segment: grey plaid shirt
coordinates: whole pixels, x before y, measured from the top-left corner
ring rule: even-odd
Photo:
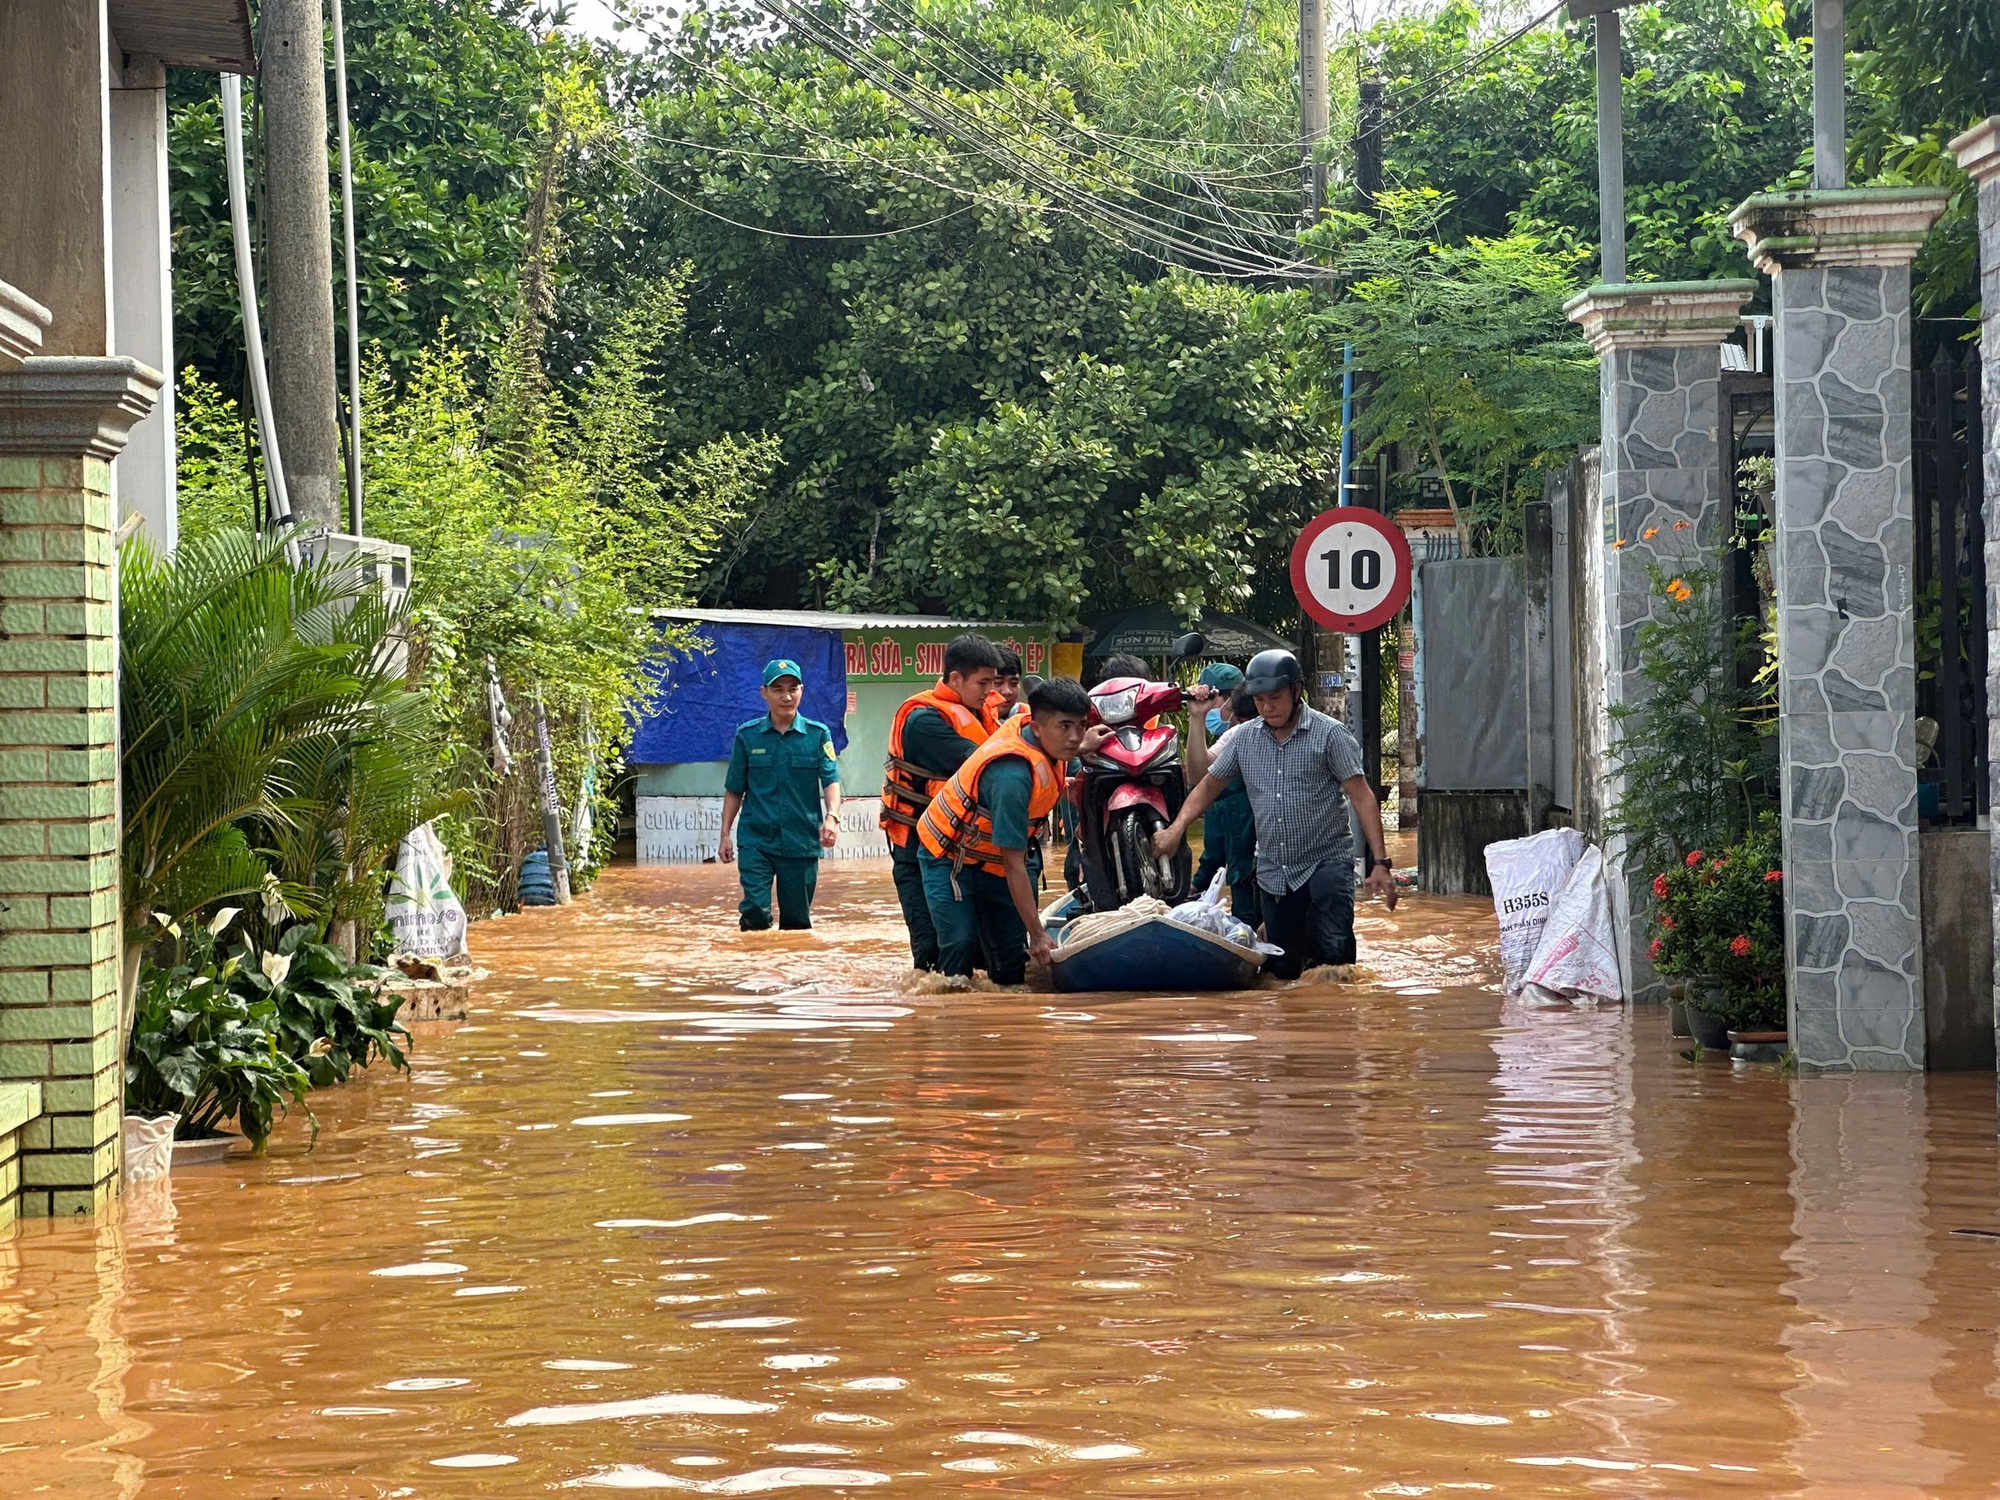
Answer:
[[[1248,794],[1255,822],[1258,885],[1277,895],[1303,886],[1316,868],[1330,860],[1352,860],[1349,811],[1341,783],[1364,772],[1359,745],[1343,725],[1326,714],[1302,704],[1300,721],[1282,744],[1260,718],[1231,728],[1218,742],[1208,772],[1223,782],[1240,776]]]

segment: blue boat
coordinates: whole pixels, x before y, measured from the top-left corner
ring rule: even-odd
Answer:
[[[1137,990],[1173,992],[1246,989],[1255,986],[1264,956],[1199,929],[1158,917],[1136,926],[1095,935],[1082,934],[1056,947],[1051,965],[1056,989],[1066,993],[1133,991]]]

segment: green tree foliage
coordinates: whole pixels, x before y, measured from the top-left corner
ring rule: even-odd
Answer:
[[[1337,212],[1313,236],[1326,247],[1346,293],[1319,316],[1324,347],[1352,349],[1353,364],[1371,383],[1358,434],[1371,454],[1392,443],[1421,456],[1439,473],[1465,550],[1504,550],[1517,536],[1514,488],[1557,466],[1596,432],[1598,383],[1594,358],[1561,308],[1578,286],[1576,253],[1552,252],[1525,233],[1448,243],[1439,234],[1454,205],[1431,191],[1385,193],[1379,219]]]
[[[724,526],[761,490],[776,456],[769,440],[726,435],[658,463],[663,408],[655,393],[656,366],[644,354],[678,336],[681,314],[676,285],[669,280],[641,288],[607,338],[573,403],[552,392],[538,416],[536,454],[520,473],[488,438],[488,411],[471,384],[463,351],[422,356],[400,394],[378,366],[375,433],[369,444],[371,533],[411,546],[414,559],[413,665],[423,684],[440,774],[466,796],[463,809],[441,825],[470,902],[511,899],[511,866],[534,838],[526,718],[515,729],[516,768],[503,780],[491,775],[486,706],[488,659],[519,705],[540,691],[552,714],[561,785],[576,786],[589,742],[614,756],[626,731],[628,710],[651,695],[651,670],[685,635],[658,627],[649,611],[686,602],[686,585]]]
[[[545,83],[569,70],[586,48],[549,26],[549,6],[526,0],[484,0],[478,4],[439,4],[432,0],[348,0],[345,10],[350,79],[362,327],[400,376],[446,327],[477,357],[487,357],[509,326],[515,305],[533,163],[544,133]],[[169,152],[177,337],[179,356],[230,393],[245,390],[216,78],[183,70],[173,72]],[[245,93],[256,126],[254,80]],[[594,213],[595,195],[585,198],[583,215]],[[344,301],[336,297],[336,316],[344,324]],[[262,158],[252,137],[252,170]]]
[[[1968,314],[1977,295],[1977,216],[1975,190],[1946,147],[1950,138],[2000,109],[2000,0],[1870,0],[1853,8],[1850,67],[1854,98],[1850,108],[1850,152],[1859,180],[1940,186],[1952,194],[1949,206],[1924,247],[1914,269],[1913,296],[1921,313],[1946,316]]]
[[[702,582],[705,598],[947,611],[1073,622],[1086,607],[1169,596],[1188,607],[1239,603],[1279,566],[1277,533],[1330,489],[1336,439],[1316,371],[1297,339],[1295,294],[1161,274],[1169,240],[1229,213],[1268,255],[1292,255],[1297,173],[1247,100],[1280,97],[1285,54],[1258,23],[1247,28],[1230,88],[1216,92],[1222,60],[1192,41],[1234,29],[1241,6],[1206,4],[1187,15],[1148,10],[1170,33],[1151,36],[1115,7],[924,5],[921,35],[904,6],[883,6],[868,39],[874,56],[922,78],[952,110],[978,115],[1027,165],[998,164],[804,37],[746,40],[713,14],[696,18],[697,49],[658,56],[659,80],[636,101],[644,127],[631,153],[637,240],[654,263],[688,263],[689,343],[673,378],[674,440],[688,448],[741,425],[773,435],[783,464]],[[1069,192],[1141,203],[1162,238],[1126,237],[1070,207]],[[1186,127],[1197,143],[1180,150],[1168,137]]]
[[[1594,250],[1598,237],[1595,85],[1590,24],[1546,27],[1492,53],[1492,31],[1470,0],[1454,0],[1439,11],[1384,21],[1363,42],[1370,68],[1389,84],[1384,177],[1391,187],[1427,188],[1451,198],[1454,210],[1443,228],[1449,239],[1528,232],[1560,249]],[[1784,0],[1690,0],[1622,12],[1628,256],[1631,279],[1668,280],[1749,274],[1742,248],[1727,231],[1726,216],[1743,198],[1786,181],[1810,142],[1810,47],[1789,31]],[[1442,88],[1424,81],[1449,76]]]

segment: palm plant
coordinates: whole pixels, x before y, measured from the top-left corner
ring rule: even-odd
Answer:
[[[322,922],[357,908],[355,891],[372,879],[384,851],[425,816],[425,770],[434,759],[418,739],[421,716],[388,658],[387,643],[404,622],[380,601],[360,567],[334,559],[292,567],[280,541],[235,529],[189,539],[169,558],[134,537],[121,552],[124,995],[128,1033],[140,962],[159,930],[228,899],[259,895],[267,909],[295,911]]]

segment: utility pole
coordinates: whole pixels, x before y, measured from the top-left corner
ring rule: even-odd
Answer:
[[[1844,0],[1813,0],[1813,97],[1814,187],[1819,190],[1837,190],[1846,188],[1845,145]]]
[[[1305,208],[1308,225],[1317,221],[1326,204],[1326,175],[1324,165],[1317,160],[1317,145],[1327,136],[1330,126],[1327,37],[1325,0],[1300,0],[1300,123],[1305,192]]]
[[[1317,152],[1330,127],[1326,0],[1299,0],[1299,48],[1300,132],[1304,222],[1308,227],[1317,223],[1326,205],[1326,174]],[[1322,627],[1307,619],[1313,674],[1310,697],[1315,707],[1336,717],[1345,717],[1347,686],[1344,675],[1345,634]],[[1343,493],[1337,503],[1347,503]]]
[[[1364,632],[1360,641],[1359,682],[1359,738],[1365,779],[1380,798],[1384,791],[1381,774],[1382,710],[1381,631]],[[1365,80],[1359,84],[1359,113],[1356,146],[1357,189],[1367,211],[1375,212],[1382,185],[1381,125],[1384,88],[1380,80]],[[1380,511],[1386,509],[1386,496],[1374,486],[1350,482],[1352,496],[1343,495],[1343,503],[1353,503]],[[1366,400],[1366,383],[1357,381],[1356,399],[1350,406],[1349,427]],[[1351,439],[1342,446],[1351,459],[1346,468],[1353,474]]]
[[[1566,11],[1571,21],[1594,17],[1600,220],[1600,284],[1622,285],[1627,279],[1622,130],[1622,76],[1621,31],[1618,10],[1639,0],[1567,0]]]
[[[320,0],[264,0],[261,10],[263,37],[259,53],[268,205],[267,264],[272,351],[272,398],[290,502],[299,525],[339,530],[340,498],[323,17]]]

